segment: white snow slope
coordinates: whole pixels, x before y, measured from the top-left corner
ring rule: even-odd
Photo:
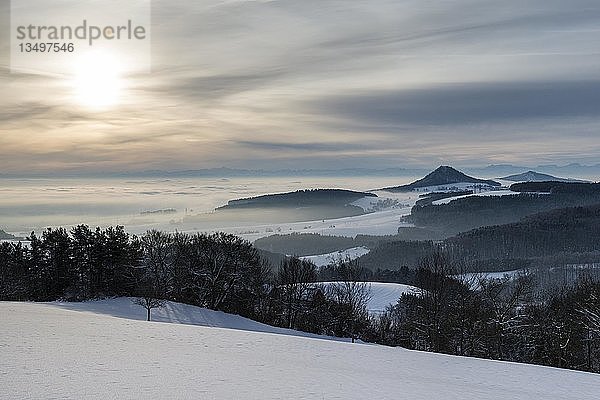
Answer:
[[[370,252],[369,248],[363,247],[356,247],[348,249],[325,254],[306,256],[300,257],[300,259],[308,260],[313,262],[317,267],[322,267],[328,265],[337,261],[351,259],[349,260],[353,260],[358,258]]]
[[[255,399],[442,399],[481,400],[597,399],[600,388],[600,375],[541,367],[409,351],[401,349],[238,330],[131,320],[86,312],[68,310],[52,304],[14,303],[0,303],[0,397],[8,399]]]
[[[392,283],[371,282],[367,282],[370,290],[370,299],[368,300],[367,307],[368,311],[373,314],[382,313],[390,305],[395,305],[403,293],[419,293],[420,289],[416,287],[402,284]],[[337,282],[322,282],[323,285],[333,285]]]
[[[390,305],[395,305],[403,293],[419,293],[420,289],[412,286],[394,283],[390,283],[370,282],[370,288],[371,298],[368,303],[368,310],[372,313],[382,313]]]
[[[500,196],[517,195],[520,193],[507,190],[496,190],[494,191],[486,191],[472,194],[449,197],[444,199],[436,200],[431,203],[434,205],[438,205],[450,203],[451,201],[464,198],[478,196]]]
[[[151,318],[153,322],[161,322],[222,328],[268,333],[326,339],[340,341],[351,341],[351,339],[329,337],[288,329],[270,326],[241,316],[175,302],[166,302],[164,307],[151,310]],[[133,298],[122,297],[110,299],[77,303],[73,302],[57,302],[45,304],[75,311],[92,312],[98,314],[103,314],[121,318],[146,321],[148,312],[142,307],[133,303]]]

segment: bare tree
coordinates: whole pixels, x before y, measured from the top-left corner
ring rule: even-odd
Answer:
[[[586,345],[586,362],[588,370],[593,370],[592,367],[592,349],[593,343],[597,341],[600,337],[600,299],[598,291],[593,289],[595,285],[588,280],[584,280],[581,286],[585,292],[588,292],[585,299],[580,303],[577,310],[580,317],[579,320],[581,324],[587,332],[584,341]]]
[[[519,325],[522,318],[521,312],[523,303],[530,298],[532,291],[532,282],[530,278],[527,274],[522,274],[512,279],[507,276],[502,278],[490,279],[483,279],[480,281],[482,297],[492,309],[492,317],[491,321],[493,334],[496,342],[496,354],[499,359],[503,359],[505,340],[508,334],[512,331],[514,327]]]
[[[340,280],[329,285],[329,296],[339,305],[345,309],[341,314],[342,323],[346,326],[347,333],[350,334],[353,344],[358,335],[360,322],[368,321],[367,303],[371,298],[371,287],[369,283],[362,280],[362,270],[358,262],[347,260],[339,260],[335,268]]]
[[[284,261],[280,266],[276,276],[277,288],[280,294],[280,300],[283,306],[287,327],[295,330],[297,317],[302,310],[309,297],[309,293],[314,287],[314,283],[316,279],[316,266],[310,261],[304,260],[294,257]]]
[[[133,301],[134,304],[139,305],[143,307],[147,310],[147,321],[151,321],[151,310],[157,308],[163,308],[166,303],[166,301],[162,299],[159,299],[151,295],[146,295],[144,296],[135,298]]]

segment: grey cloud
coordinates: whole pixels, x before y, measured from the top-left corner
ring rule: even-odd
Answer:
[[[38,103],[28,103],[26,104],[21,104],[17,106],[7,107],[3,107],[0,111],[0,121],[3,123],[9,123],[19,121],[29,121],[30,119],[45,115],[53,111],[54,107],[46,104]]]
[[[226,74],[203,76],[174,76],[166,79],[164,83],[157,87],[151,88],[148,90],[168,95],[177,96],[202,103],[212,102],[234,94],[255,90],[273,83],[276,80],[284,76],[285,72],[281,70],[266,70],[257,72],[244,74]]]
[[[279,142],[273,141],[258,141],[240,140],[236,142],[243,146],[246,146],[263,150],[276,151],[289,150],[315,152],[330,152],[332,151],[339,152],[347,150],[364,150],[367,146],[363,143],[343,143],[341,142],[335,143],[317,142],[303,143]]]
[[[588,117],[596,118],[600,117],[600,81],[580,82],[565,82],[470,83],[466,84],[442,85],[430,88],[351,93],[343,95],[329,96],[312,102],[309,106],[313,111],[356,121],[396,125],[394,126],[417,125],[456,125],[478,123],[490,123],[530,119],[551,118]]]
[[[344,1],[334,0],[220,1],[161,0],[153,2],[152,42],[155,61],[153,74],[126,77],[132,95],[119,107],[100,114],[58,103],[69,94],[58,95],[47,83],[55,78],[8,74],[0,66],[0,84],[9,83],[0,111],[0,130],[17,132],[1,139],[20,153],[9,156],[0,150],[3,167],[26,168],[32,157],[26,148],[20,149],[19,127],[37,137],[32,150],[36,155],[48,148],[64,150],[47,156],[52,165],[83,165],[83,161],[68,155],[90,129],[83,151],[90,164],[134,167],[146,163],[167,168],[195,165],[214,166],[231,162],[272,164],[272,160],[298,168],[318,162],[321,167],[360,162],[383,165],[401,160],[427,163],[427,159],[477,157],[486,160],[502,152],[514,158],[531,156],[543,143],[546,154],[568,153],[564,157],[580,158],[582,143],[590,156],[599,154],[595,135],[600,124],[600,42],[597,37],[600,6],[597,0],[508,0],[504,2],[473,0],[439,1],[403,0]],[[579,140],[571,149],[564,146],[564,132]],[[51,129],[60,138],[55,142],[43,134]],[[477,124],[487,124],[483,135]]]

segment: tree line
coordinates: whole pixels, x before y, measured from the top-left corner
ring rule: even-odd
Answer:
[[[563,183],[529,184],[512,184],[511,189],[519,193],[514,195],[500,196],[474,196],[454,200],[448,203],[436,205],[420,202],[412,208],[411,215],[406,217],[407,221],[413,223],[417,226],[439,231],[448,235],[452,235],[481,227],[495,225],[514,223],[527,216],[556,209],[563,208],[600,204],[600,185]]]
[[[240,315],[273,325],[331,336],[355,337],[360,327],[359,320],[367,321],[365,285],[356,282],[361,270],[343,262],[335,271],[341,282],[325,285],[319,284],[317,268],[313,263],[295,258],[285,259],[277,268],[273,268],[250,243],[236,236],[224,233],[204,234],[169,233],[150,231],[140,237],[128,234],[121,226],[94,230],[85,225],[80,225],[68,231],[62,228],[45,230],[40,236],[31,233],[28,245],[11,242],[0,243],[0,300],[33,301],[52,301],[56,300],[77,301],[119,296],[137,297],[136,302],[146,308],[150,320],[150,310],[169,300]]]
[[[429,272],[424,280],[417,276],[417,283],[422,288],[419,293],[403,295],[397,304],[390,307],[382,314],[372,319],[370,327],[371,340],[383,344],[425,351],[431,351],[457,355],[528,363],[595,372],[600,372],[600,282],[583,277],[571,285],[546,293],[536,293],[533,289],[532,277],[525,274],[512,278],[489,279],[482,275],[460,279],[450,275],[457,272],[443,255],[438,254],[425,261],[425,269]]]
[[[368,268],[396,269],[402,266],[417,267],[425,257],[440,251],[456,263],[463,263],[470,271],[503,271],[528,267],[541,267],[545,265],[551,267],[578,263],[581,259],[585,262],[600,262],[600,232],[597,228],[600,223],[600,204],[557,209],[525,217],[518,222],[502,225],[486,226],[455,235],[442,241],[406,241],[384,242],[361,258],[362,265]]]

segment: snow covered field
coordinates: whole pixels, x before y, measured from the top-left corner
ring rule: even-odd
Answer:
[[[370,290],[370,297],[366,307],[369,313],[375,314],[382,313],[390,305],[395,305],[403,293],[417,293],[421,290],[416,287],[408,285],[393,283],[367,282]],[[336,282],[324,282],[323,285],[332,285]]]
[[[418,293],[421,289],[412,286],[394,283],[390,283],[370,282],[371,298],[368,303],[368,310],[372,313],[382,313],[390,305],[396,304],[399,298],[405,293]]]
[[[239,316],[180,303],[172,302],[166,302],[165,307],[153,309],[151,318],[153,322],[161,322],[241,330],[275,334],[317,338],[340,341],[352,341],[348,339],[327,337],[299,331],[271,326]],[[128,319],[146,321],[146,310],[142,307],[133,303],[131,298],[123,297],[103,300],[78,303],[68,302],[58,302],[48,303],[48,305],[61,308],[67,310],[89,312]]]
[[[353,260],[358,258],[364,255],[369,253],[370,250],[365,247],[356,247],[348,249],[339,251],[325,254],[300,257],[300,259],[312,261],[317,267],[322,267],[328,265],[337,261],[351,259],[349,260]]]
[[[434,201],[431,203],[434,205],[438,205],[445,204],[449,203],[454,200],[464,198],[475,196],[497,196],[516,195],[520,193],[509,190],[495,190],[493,191],[488,191],[477,193],[465,195],[451,197]]]
[[[265,224],[250,226],[233,227],[221,226],[217,230],[235,234],[251,241],[276,234],[307,233],[316,233],[324,235],[354,237],[360,234],[371,235],[393,235],[398,233],[398,228],[413,226],[412,224],[401,222],[401,218],[411,214],[411,209],[419,198],[419,193],[408,192],[400,193],[379,192],[373,192],[379,196],[376,201],[387,201],[393,203],[390,207],[358,216],[324,220],[277,224]]]
[[[421,194],[429,192],[453,192],[469,190],[482,190],[487,191],[496,190],[498,187],[484,184],[476,184],[468,182],[459,182],[450,184],[440,185],[426,186],[413,189],[412,192],[420,193]]]
[[[541,400],[578,400],[597,399],[600,391],[600,375],[534,366],[409,351],[401,349],[240,330],[131,320],[88,312],[73,311],[56,304],[10,303],[0,303],[0,352],[0,397],[8,399],[323,399],[382,399]]]

